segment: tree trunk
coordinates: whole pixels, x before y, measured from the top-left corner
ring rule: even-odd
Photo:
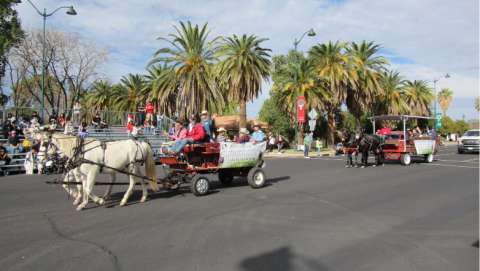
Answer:
[[[239,121],[239,128],[246,128],[247,126],[247,120],[246,105],[246,101],[240,101],[239,108],[240,106],[239,111],[240,118]]]
[[[304,123],[298,123],[298,135],[297,142],[298,140],[298,145],[303,145],[304,139]]]
[[[328,124],[328,131],[327,144],[329,147],[333,147],[334,143],[334,137],[336,129],[335,117],[335,113],[333,112],[328,112],[327,120]]]

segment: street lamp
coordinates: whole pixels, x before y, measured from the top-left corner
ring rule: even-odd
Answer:
[[[316,34],[312,27],[311,29],[310,29],[304,33],[302,35],[299,40],[295,39],[294,42],[294,51],[297,51],[297,47],[300,42],[301,42],[305,35],[306,35],[310,37],[316,36]]]
[[[447,79],[451,77],[450,76],[447,72],[446,74],[439,78],[437,78],[433,80],[434,86],[434,121],[433,134],[436,139],[437,132],[436,134],[437,124],[437,95],[436,84],[439,80],[443,78]]]
[[[58,11],[62,9],[67,9],[66,14],[69,15],[73,15],[71,16],[77,15],[77,13],[73,6],[62,6],[57,8],[53,11],[49,13],[46,12],[48,11],[44,8],[42,13],[30,0],[27,0],[30,4],[37,12],[39,15],[43,17],[43,32],[42,55],[42,77],[41,86],[42,90],[41,107],[41,118],[44,119],[44,102],[45,84],[46,56],[46,51],[45,53],[46,45],[46,19],[54,14]]]

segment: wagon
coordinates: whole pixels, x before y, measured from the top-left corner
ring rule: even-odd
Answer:
[[[437,151],[437,140],[428,135],[421,135],[413,137],[409,137],[406,128],[406,122],[410,119],[435,119],[430,117],[403,115],[383,115],[370,118],[373,125],[373,133],[375,133],[375,121],[379,120],[388,121],[402,121],[403,131],[394,131],[387,135],[385,135],[384,142],[381,149],[383,158],[386,160],[400,161],[401,165],[410,165],[413,159],[422,160],[428,163],[434,162],[434,155]]]
[[[174,156],[159,156],[158,161],[162,167],[164,176],[161,177],[161,182],[167,187],[171,187],[178,188],[185,184],[189,184],[193,195],[200,196],[207,194],[210,190],[211,176],[216,173],[221,184],[227,186],[232,184],[234,177],[239,176],[246,177],[249,185],[254,189],[263,187],[266,182],[266,176],[264,171],[265,163],[263,159],[263,153],[266,147],[266,143],[248,143],[240,144],[229,142],[223,143],[204,143],[187,145],[181,154]]]

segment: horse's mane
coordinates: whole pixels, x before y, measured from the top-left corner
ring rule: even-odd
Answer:
[[[53,133],[55,134],[52,134],[52,138],[57,146],[60,150],[62,152],[68,157],[72,157],[74,154],[74,150],[78,143],[78,139],[76,136],[66,135],[57,133]],[[89,143],[95,141],[95,139],[84,139],[84,144]]]

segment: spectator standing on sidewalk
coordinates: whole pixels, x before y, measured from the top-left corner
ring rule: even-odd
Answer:
[[[304,138],[304,158],[310,158],[309,155],[310,146],[311,146],[313,139],[313,133],[307,133]]]
[[[323,144],[320,138],[317,138],[315,142],[317,154],[317,156],[320,156],[321,149],[323,148]]]

